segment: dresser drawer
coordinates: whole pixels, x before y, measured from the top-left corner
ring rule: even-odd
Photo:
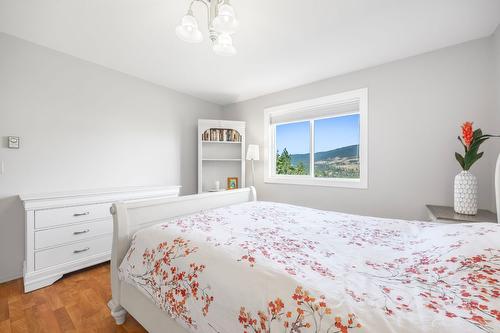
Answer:
[[[56,265],[70,262],[106,252],[111,251],[112,235],[108,235],[101,237],[76,243],[55,248],[35,252],[35,268],[36,270],[45,268]]]
[[[110,211],[111,203],[105,203],[103,204],[87,205],[68,207],[35,211],[35,227],[36,229],[77,222],[88,221],[109,217],[111,216]]]
[[[111,234],[113,229],[113,224],[111,219],[104,220],[73,225],[38,231],[35,231],[35,249],[37,249],[69,243],[95,237],[100,235]]]

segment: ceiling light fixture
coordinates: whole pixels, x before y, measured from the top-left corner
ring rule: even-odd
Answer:
[[[189,7],[187,14],[182,18],[181,23],[177,26],[176,31],[177,36],[183,41],[191,43],[198,43],[203,41],[203,35],[199,29],[197,20],[193,14],[192,7],[195,2],[200,2],[205,4],[208,14],[208,33],[209,37],[212,42],[212,48],[215,53],[222,56],[234,56],[237,52],[232,43],[232,39],[231,35],[237,30],[239,23],[237,19],[233,8],[228,0],[192,0]]]

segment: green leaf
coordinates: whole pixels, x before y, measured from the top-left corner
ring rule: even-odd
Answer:
[[[478,153],[477,154],[477,150],[473,151],[469,151],[464,157],[464,162],[465,170],[469,170],[473,164],[483,156],[484,152]]]
[[[455,157],[458,162],[462,168],[463,170],[465,167],[465,165],[463,156],[456,152],[455,153]]]
[[[464,155],[464,170],[469,170],[471,166],[471,164],[475,158],[477,154],[474,153],[470,151]]]
[[[457,153],[455,153],[455,157],[460,164],[464,170],[469,170],[475,162],[476,162],[483,156],[484,152],[478,153],[481,144],[490,138],[495,137],[500,137],[497,135],[493,135],[483,134],[481,129],[476,129],[473,133],[473,138],[471,143],[469,147],[466,146],[460,136],[457,138],[464,148],[465,152],[464,157]]]
[[[469,148],[469,150],[478,149],[481,144],[485,141],[489,139],[489,137],[481,136],[483,137],[476,138],[473,140]]]
[[[471,166],[472,167],[473,164],[483,156],[484,152],[482,152],[476,155],[475,156],[472,160],[469,165],[469,170]]]
[[[500,137],[500,135],[492,135],[484,134],[486,135],[482,135],[477,138],[477,139],[486,138]]]
[[[466,154],[467,151],[467,148],[465,144],[463,142],[461,137],[459,135],[457,138],[458,140],[462,145]]]

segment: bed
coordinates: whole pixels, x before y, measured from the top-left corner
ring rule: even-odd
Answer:
[[[186,333],[191,332],[224,333],[251,332],[322,333],[347,332],[500,332],[500,247],[500,225],[484,223],[451,225],[366,217],[312,209],[284,204],[256,201],[255,188],[142,202],[118,203],[113,206],[114,230],[111,267],[112,299],[108,304],[118,325],[124,322],[127,312],[135,318],[150,332]]]

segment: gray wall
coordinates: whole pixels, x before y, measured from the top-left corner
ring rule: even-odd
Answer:
[[[492,38],[493,38],[494,42],[494,58],[496,70],[496,87],[495,92],[497,100],[497,108],[495,114],[497,122],[496,124],[500,129],[500,24],[497,28],[495,33]]]
[[[21,275],[24,255],[24,224],[22,207],[16,195],[20,193],[33,193],[83,189],[145,185],[183,185],[183,193],[195,193],[197,178],[197,145],[196,138],[198,118],[220,118],[220,107],[75,58],[4,34],[0,34],[0,158],[5,164],[5,173],[0,176],[0,281]],[[21,136],[21,150],[10,150],[6,148],[6,139],[8,135]]]
[[[260,199],[287,202],[326,209],[388,217],[425,218],[424,203],[452,204],[453,177],[459,170],[452,153],[460,148],[455,138],[461,121],[472,120],[487,132],[500,132],[500,34],[498,29],[494,36],[273,94],[225,107],[221,113],[219,107],[173,91],[0,33],[0,160],[5,161],[5,174],[0,176],[0,281],[20,276],[24,254],[23,210],[16,194],[134,185],[179,184],[184,186],[183,193],[193,193],[196,188],[196,118],[227,118],[247,121],[247,142],[263,145],[263,108],[363,87],[370,88],[369,121],[369,190],[287,185],[263,184],[263,162],[256,163],[258,193]],[[500,148],[498,141],[485,144],[486,155],[472,170],[480,179],[480,203],[482,207],[493,208],[493,165]],[[6,150],[7,135],[21,135],[21,150]]]
[[[495,134],[500,134],[500,24],[496,30],[495,34],[493,36],[494,57],[495,67],[495,77],[496,81],[494,87],[495,87],[496,103],[496,109],[495,109],[493,122],[495,130]],[[498,155],[500,151],[500,138],[493,141],[489,152],[494,155],[496,154]]]
[[[224,107],[224,111],[227,118],[247,121],[247,143],[263,144],[263,112],[264,108],[364,87],[369,87],[369,186],[368,190],[263,183],[263,161],[256,163],[256,183],[259,199],[285,202],[331,210],[395,218],[426,219],[425,203],[449,205],[453,202],[453,178],[460,170],[453,153],[462,149],[456,139],[461,122],[470,120],[487,132],[498,131],[493,122],[495,102],[493,67],[493,38],[485,38],[444,49],[280,92]],[[480,206],[487,208],[493,208],[493,157],[491,152],[471,169],[480,179]],[[248,182],[252,175],[247,172]]]

